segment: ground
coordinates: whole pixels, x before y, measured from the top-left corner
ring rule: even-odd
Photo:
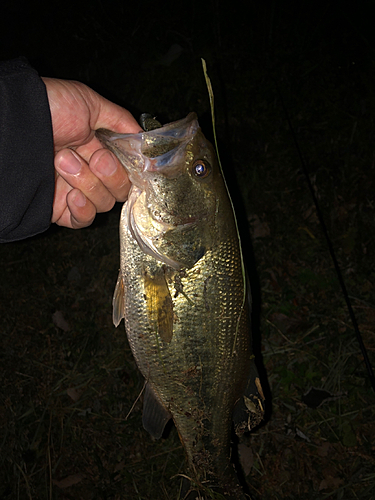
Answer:
[[[332,2],[249,2],[250,11],[218,1],[175,4],[150,2],[129,5],[116,0],[109,5],[96,1],[79,3],[50,4],[43,12],[29,3],[3,7],[0,53],[2,59],[25,55],[42,75],[81,80],[134,113],[150,112],[166,123],[196,111],[205,134],[212,137],[208,99],[200,59],[205,57],[215,91],[219,147],[241,228],[254,299],[254,341],[260,358],[267,401],[267,420],[254,432],[243,437],[237,445],[249,490],[254,499],[375,499],[375,397],[305,174],[305,165],[342,273],[370,362],[375,366],[374,178],[375,54],[369,1],[356,8]],[[0,327],[1,331],[0,420],[0,499],[106,499],[169,500],[177,498],[178,474],[184,473],[184,454],[174,427],[167,438],[154,442],[141,425],[142,381],[128,346],[122,323],[116,330],[111,322],[111,301],[119,265],[118,206],[111,213],[98,216],[92,227],[78,231],[54,227],[37,238],[0,246]]]

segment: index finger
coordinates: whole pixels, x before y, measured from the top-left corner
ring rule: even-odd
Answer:
[[[103,184],[116,200],[121,202],[126,201],[131,184],[127,172],[115,155],[106,149],[100,149],[95,152],[90,159],[89,166],[90,170],[100,179]]]

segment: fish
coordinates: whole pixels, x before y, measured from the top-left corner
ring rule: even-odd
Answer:
[[[132,185],[128,198],[122,209],[120,223],[120,269],[113,300],[113,321],[116,327],[124,319],[127,336],[133,355],[145,381],[142,419],[144,428],[155,438],[161,438],[168,420],[173,419],[186,454],[188,467],[182,487],[181,498],[211,498],[214,493],[230,500],[248,500],[239,483],[235,470],[230,460],[232,419],[237,434],[257,426],[263,418],[264,398],[252,350],[250,317],[251,313],[251,293],[247,281],[234,211],[214,148],[204,136],[195,113],[189,113],[187,117],[163,126],[154,120],[147,129],[148,114],[142,122],[146,130],[137,134],[120,134],[101,129],[95,133],[103,145],[114,153],[126,170]]]

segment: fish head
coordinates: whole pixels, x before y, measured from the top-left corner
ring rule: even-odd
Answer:
[[[210,248],[218,236],[218,227],[216,217],[220,206],[227,197],[224,184],[213,147],[203,134],[199,126],[196,114],[191,112],[185,119],[170,123],[158,129],[137,134],[117,134],[104,131],[97,131],[97,136],[105,146],[114,152],[126,170],[132,183],[126,210],[127,224],[133,235],[144,252],[176,269],[192,267]]]

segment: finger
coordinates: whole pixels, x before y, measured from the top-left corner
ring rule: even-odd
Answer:
[[[69,191],[72,189],[62,177],[56,172],[55,187],[54,199],[53,204],[53,212],[51,220],[52,223],[56,223],[61,217],[63,213],[66,208],[66,197]]]
[[[133,116],[129,111],[97,94],[98,100],[95,107],[100,111],[96,115],[92,112],[91,119],[91,128],[95,130],[99,128],[105,128],[122,133],[138,133],[141,128]]]
[[[95,206],[97,212],[102,212],[109,211],[113,206],[115,202],[115,198],[108,190],[101,181],[89,168],[86,162],[75,152],[69,149],[65,149],[56,154],[55,161],[55,168],[62,178],[73,188],[79,189]]]
[[[98,150],[103,148],[103,147],[98,138],[94,135],[90,138],[90,140],[84,144],[81,145],[74,149],[79,155],[82,158],[88,163],[90,159],[94,152]],[[94,131],[91,132],[94,134]]]
[[[90,160],[89,165],[90,170],[100,179],[103,184],[117,201],[126,201],[131,184],[127,172],[113,153],[106,149],[100,149],[93,154]]]
[[[70,228],[77,229],[89,226],[94,220],[96,213],[95,207],[78,189],[72,189],[67,193],[65,206],[59,217],[55,220],[51,220],[58,225]]]
[[[94,134],[94,130],[89,138],[85,143],[80,145],[74,149],[78,154],[88,162],[94,152],[98,150],[103,148],[103,146],[99,140]],[[137,124],[137,129],[135,133],[143,132]],[[111,128],[107,126],[108,129],[113,130],[119,127]],[[124,131],[119,133],[125,133]],[[134,128],[131,129],[134,130]]]
[[[94,205],[82,192],[77,189],[73,189],[68,193],[67,198],[67,206],[70,218],[71,227],[74,229],[79,229],[91,225],[96,215],[96,209]]]

